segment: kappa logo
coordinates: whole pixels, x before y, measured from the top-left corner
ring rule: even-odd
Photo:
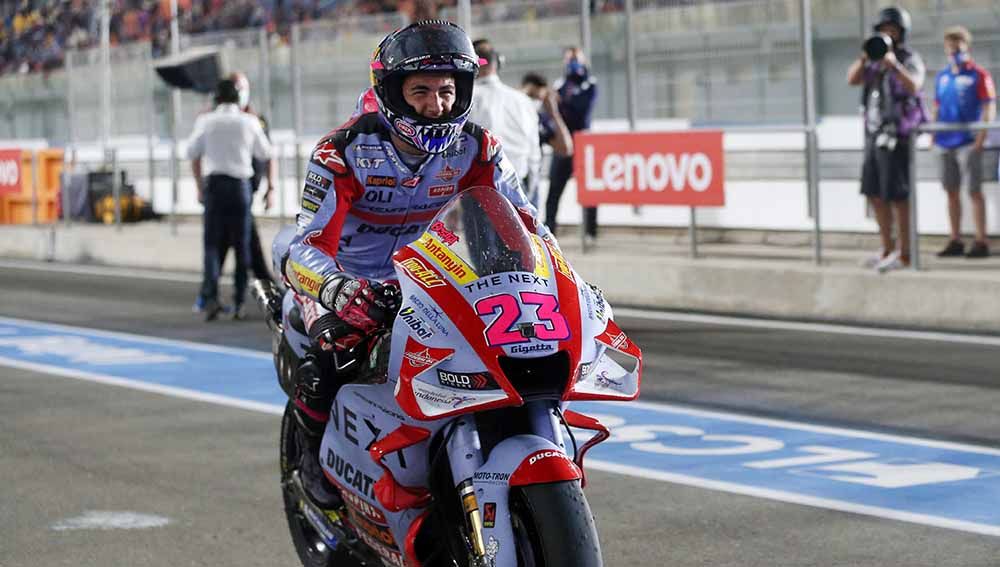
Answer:
[[[437,362],[435,358],[430,355],[428,347],[419,352],[408,352],[404,354],[404,358],[415,368],[422,368],[427,367]]]
[[[446,197],[454,194],[456,190],[456,185],[436,185],[428,188],[428,196],[432,198]]]
[[[461,170],[457,168],[454,168],[446,164],[435,176],[435,178],[446,182],[450,182],[461,174]]]
[[[399,265],[412,277],[425,288],[430,288],[442,286],[446,284],[444,278],[425,264],[418,258],[408,258]]]
[[[316,149],[313,154],[312,161],[320,165],[337,174],[345,174],[347,170],[345,162],[332,142],[327,142]]]

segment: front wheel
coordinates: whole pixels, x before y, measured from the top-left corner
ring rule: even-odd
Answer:
[[[516,540],[519,567],[554,567],[558,566],[599,567],[603,565],[598,534],[593,516],[578,480],[516,487],[512,489],[510,495],[511,519]]]

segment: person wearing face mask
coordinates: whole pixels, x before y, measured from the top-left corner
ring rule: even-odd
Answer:
[[[936,133],[935,144],[939,147],[941,158],[940,173],[943,187],[948,195],[948,207],[950,226],[950,242],[938,253],[939,257],[965,256],[969,258],[984,258],[990,255],[986,231],[986,210],[982,187],[982,159],[987,130],[974,133],[966,131]],[[961,25],[947,28],[944,35],[944,50],[948,59],[946,65],[936,76],[934,117],[941,122],[961,123],[993,120],[996,112],[994,83],[990,73],[973,61],[969,49],[972,40],[971,33]],[[961,232],[961,220],[962,208],[960,190],[964,178],[972,203],[975,238],[971,248],[966,252]]]
[[[597,94],[597,86],[595,80],[590,74],[585,55],[580,47],[568,47],[564,52],[566,75],[556,87],[559,99],[559,112],[570,133],[590,129],[591,117]],[[555,233],[559,202],[566,184],[573,174],[573,154],[566,156],[554,155],[550,168],[550,185],[546,203],[546,226]],[[585,239],[591,245],[597,237],[597,208],[584,208],[584,223]]]
[[[878,224],[882,248],[878,254],[866,260],[863,264],[882,273],[910,265],[910,249],[909,196],[911,188],[909,143],[911,134],[927,118],[920,94],[925,75],[925,67],[919,55],[905,44],[911,26],[911,18],[907,11],[898,7],[888,7],[881,10],[873,27],[878,36],[868,41],[883,40],[883,51],[871,57],[864,49],[847,71],[847,84],[862,86],[862,102],[865,130],[864,158],[861,176],[861,192],[868,200]],[[898,249],[893,240],[894,223],[898,223]]]

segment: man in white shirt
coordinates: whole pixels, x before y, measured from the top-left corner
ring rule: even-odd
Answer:
[[[530,201],[537,206],[539,174],[541,159],[541,150],[538,143],[539,121],[536,106],[532,100],[519,90],[502,83],[497,73],[500,65],[500,56],[487,39],[479,39],[472,44],[481,61],[480,69],[473,93],[473,102],[469,120],[487,129],[499,139],[521,182],[523,190]]]
[[[224,309],[218,300],[218,280],[220,273],[220,246],[227,242],[234,248],[236,261],[235,272],[234,318],[242,318],[247,285],[247,268],[250,258],[249,249],[252,193],[249,180],[253,174],[252,158],[270,159],[271,147],[257,118],[242,111],[239,105],[239,92],[233,79],[219,81],[215,97],[216,109],[197,118],[188,145],[188,156],[192,161],[192,171],[197,185],[199,202],[204,204],[204,244],[203,281],[200,293],[206,321],[215,320]]]

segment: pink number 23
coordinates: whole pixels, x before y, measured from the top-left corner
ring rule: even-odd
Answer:
[[[520,305],[515,297],[509,294],[502,294],[483,298],[476,302],[475,307],[477,314],[482,316],[497,314],[496,318],[486,327],[485,335],[488,346],[503,346],[509,344],[527,342],[531,339],[513,326],[522,316]],[[561,341],[569,338],[570,332],[566,319],[558,310],[558,301],[554,295],[523,291],[518,294],[525,305],[537,305],[537,317],[541,322],[534,324],[534,337],[540,340],[551,341]]]

